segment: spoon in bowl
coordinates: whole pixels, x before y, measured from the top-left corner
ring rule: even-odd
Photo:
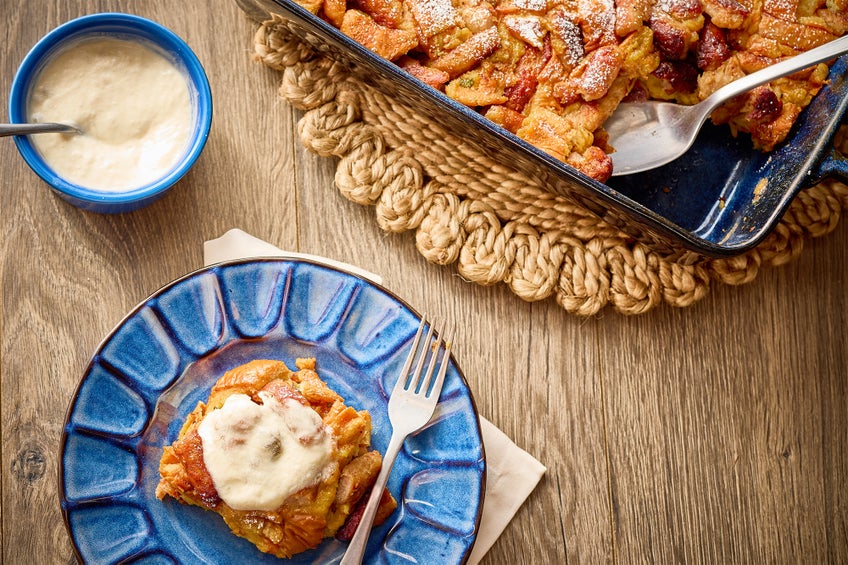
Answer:
[[[613,176],[632,174],[659,167],[679,157],[691,147],[701,127],[713,111],[724,102],[770,81],[834,58],[848,52],[848,35],[784,60],[741,78],[724,86],[699,103],[691,106],[652,101],[620,104],[603,126],[609,135],[609,143],[616,151],[610,154],[613,164]]]
[[[0,137],[16,135],[26,135],[40,133],[50,133],[54,132],[63,133],[83,133],[76,127],[68,124],[52,123],[22,123],[20,124],[0,124]]]

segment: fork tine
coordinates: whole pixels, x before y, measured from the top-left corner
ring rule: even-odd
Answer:
[[[422,333],[426,323],[427,317],[425,313],[422,318],[411,345],[409,353],[405,361],[395,385],[394,390],[406,388],[409,372],[415,358]]]
[[[438,354],[440,350],[446,321],[442,320],[439,324],[436,341],[430,345],[428,340],[429,347],[425,349],[425,355],[429,350],[430,356],[430,362],[426,373],[420,385],[420,393],[426,397],[431,384],[432,378],[438,358]]]
[[[427,335],[422,348],[421,349],[421,353],[418,359],[418,362],[413,373],[409,378],[407,390],[414,393],[417,391],[420,380],[422,374],[423,366],[426,360],[427,356],[428,347],[431,341],[434,331],[433,323],[430,323]],[[425,323],[426,317],[422,317],[422,324]],[[404,379],[407,378],[406,373],[404,373]],[[417,342],[413,345],[417,348]]]
[[[444,351],[438,373],[430,394],[434,396],[438,399],[442,389],[448,365],[451,352],[451,348],[455,332],[455,327],[452,323],[445,333],[444,342]],[[435,359],[438,352],[438,348],[433,355]]]

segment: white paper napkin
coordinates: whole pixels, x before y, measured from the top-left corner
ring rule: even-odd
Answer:
[[[540,462],[519,447],[505,434],[485,418],[480,417],[482,437],[486,456],[487,472],[484,505],[477,538],[469,561],[472,565],[478,563],[491,547],[520,507],[538,483],[546,469]],[[337,267],[382,285],[382,277],[357,267],[322,257],[307,254],[284,251],[264,241],[237,229],[232,229],[219,238],[204,243],[204,264],[209,265],[225,261],[251,257],[286,255],[308,259]]]

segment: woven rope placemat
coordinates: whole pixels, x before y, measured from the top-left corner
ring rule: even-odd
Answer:
[[[734,258],[711,259],[689,252],[664,255],[637,241],[566,198],[552,194],[522,174],[491,159],[432,122],[427,121],[412,108],[351,76],[350,71],[294,36],[283,20],[276,17],[261,24],[254,37],[255,60],[282,73],[280,96],[305,113],[297,125],[302,144],[319,155],[339,157],[334,183],[343,195],[353,202],[374,207],[379,228],[388,232],[415,230],[417,250],[428,260],[441,266],[455,263],[460,276],[479,285],[505,284],[524,301],[552,299],[567,311],[580,316],[592,316],[608,306],[623,314],[640,314],[664,303],[685,308],[705,296],[714,282],[735,285],[751,282],[763,266],[781,266],[801,254],[805,238],[823,236],[834,229],[848,204],[848,186],[830,179],[801,192],[772,233],[757,248]],[[843,153],[848,149],[847,135],[841,135],[838,144]]]

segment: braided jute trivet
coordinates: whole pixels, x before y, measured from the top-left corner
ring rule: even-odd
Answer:
[[[416,247],[427,260],[442,265],[456,264],[459,275],[482,286],[503,282],[517,295],[528,302],[552,298],[569,313],[588,317],[609,306],[624,314],[645,313],[663,302],[684,308],[705,296],[714,282],[736,285],[752,282],[762,266],[780,266],[800,255],[805,238],[823,236],[834,229],[848,204],[848,186],[830,179],[801,192],[772,233],[757,248],[734,258],[713,259],[685,251],[666,256],[637,241],[565,198],[550,193],[523,175],[488,157],[423,117],[407,105],[354,78],[346,67],[319,53],[292,34],[284,21],[275,17],[261,24],[255,35],[255,60],[282,73],[280,96],[305,113],[297,125],[302,144],[319,155],[339,157],[334,184],[348,200],[374,207],[379,228],[388,232],[416,231]],[[844,153],[848,146],[846,134],[837,142]]]

